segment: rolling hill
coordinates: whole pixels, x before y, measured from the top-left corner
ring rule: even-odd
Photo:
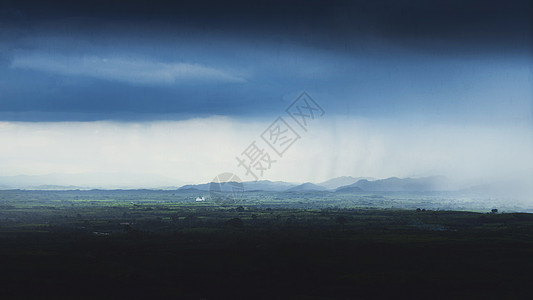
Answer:
[[[317,191],[324,191],[328,189],[326,188],[309,182],[287,189],[286,192],[298,192]]]
[[[440,191],[445,190],[447,186],[447,182],[446,178],[439,176],[432,176],[434,177],[412,178],[401,178],[393,177],[380,180],[370,181],[365,179],[357,181],[356,183],[350,185],[339,187],[336,191],[347,191],[351,188],[358,188],[363,191],[374,192],[411,192],[434,191]]]

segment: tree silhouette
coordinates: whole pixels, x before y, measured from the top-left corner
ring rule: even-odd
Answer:
[[[344,231],[344,225],[347,220],[344,216],[338,216],[336,220],[336,222],[340,224],[341,230],[342,231]]]

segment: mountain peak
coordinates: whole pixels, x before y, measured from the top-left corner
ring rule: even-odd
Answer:
[[[373,180],[373,178],[367,177],[358,177],[347,176],[343,176],[339,177],[333,178],[323,182],[317,184],[331,190],[334,190],[340,187],[350,185],[355,183],[361,180]]]
[[[393,191],[397,192],[402,191],[438,191],[445,190],[447,186],[446,182],[447,182],[446,178],[441,176],[431,176],[433,177],[410,178],[404,178],[392,177],[385,179],[370,181],[363,179],[356,182],[350,185],[339,187],[336,191],[348,191],[348,188],[358,188],[364,191],[371,191],[375,192],[380,191]]]
[[[290,188],[285,191],[289,192],[293,192],[310,191],[323,191],[327,189],[327,188],[308,182],[307,182],[294,187]]]

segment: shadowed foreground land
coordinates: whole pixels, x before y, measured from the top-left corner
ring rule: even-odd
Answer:
[[[48,194],[44,200],[31,193],[4,192],[0,218],[0,255],[2,294],[10,298],[186,298],[190,299],[281,298],[328,299],[377,298],[529,298],[533,266],[533,215],[516,213],[492,214],[446,211],[426,211],[383,209],[312,208],[306,209],[261,207],[255,204],[225,207],[207,203],[149,200],[136,202],[115,200],[111,192],[97,199],[81,199],[83,192],[69,194],[70,200]]]

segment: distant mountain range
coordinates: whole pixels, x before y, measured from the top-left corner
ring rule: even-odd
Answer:
[[[344,176],[340,177],[334,178],[317,184],[320,186],[324,187],[328,189],[334,190],[340,187],[350,185],[364,179],[369,180],[375,180],[374,178],[368,177],[357,177],[348,176]]]
[[[386,192],[390,191],[399,192],[432,191],[440,191],[447,190],[449,185],[447,178],[440,176],[432,176],[434,177],[412,178],[399,178],[393,177],[385,179],[371,181],[364,179],[358,181],[350,185],[340,187],[335,190],[338,192],[352,192],[356,191],[379,192]]]
[[[323,191],[327,190],[327,188],[323,186],[318,185],[311,183],[308,183],[310,182],[295,186],[286,190],[288,192],[294,192],[313,191]]]
[[[260,181],[249,181],[241,183],[244,190],[249,191],[259,190],[264,191],[284,191],[291,188],[296,186],[296,184],[280,181],[276,181],[262,180]],[[201,191],[209,191],[211,183],[203,183],[205,184],[185,185],[179,188],[179,190],[186,190],[195,189]],[[232,183],[232,185],[239,184],[237,183]]]
[[[260,190],[261,191],[294,192],[334,191],[341,193],[381,192],[391,191],[402,192],[429,191],[440,191],[448,189],[447,178],[438,176],[418,178],[398,178],[394,177],[380,180],[370,180],[367,178],[356,178],[348,176],[335,178],[318,184],[308,182],[299,185],[280,181],[273,182],[268,180],[243,182],[239,184],[246,191]],[[179,190],[186,191],[196,190],[203,191],[209,191],[211,184],[206,182],[205,184],[189,185],[182,186]],[[341,185],[344,183],[349,183],[346,185]]]
[[[520,193],[523,188],[523,184],[511,183],[500,184],[494,183],[478,186],[472,185],[459,188],[451,184],[449,178],[438,176],[415,178],[401,178],[393,177],[385,179],[376,179],[365,177],[342,176],[318,183],[307,182],[303,184],[268,180],[226,183],[220,186],[222,191],[233,191],[237,189],[248,191],[285,192],[300,193],[323,192],[350,193],[395,192],[423,192],[446,191],[456,191],[468,193],[486,193],[495,194],[496,191],[508,193],[510,189]],[[0,189],[68,190],[83,189],[146,189],[177,190],[181,192],[209,191],[213,183],[194,184],[184,185],[178,188],[173,179],[157,176],[150,176],[138,174],[94,173],[92,174],[56,174],[33,176],[22,175],[18,176],[0,176]]]

